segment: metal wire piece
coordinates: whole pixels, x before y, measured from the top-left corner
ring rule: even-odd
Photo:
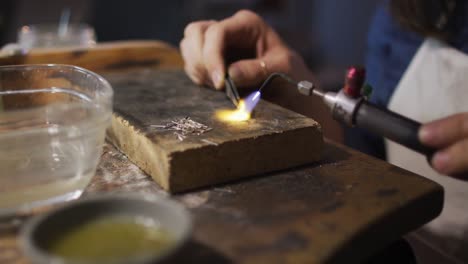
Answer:
[[[190,135],[200,135],[207,132],[212,130],[212,128],[200,123],[193,120],[189,117],[183,117],[185,118],[176,119],[164,125],[151,125],[150,127],[158,128],[166,130],[173,130],[175,135],[179,141],[183,141],[185,139]]]

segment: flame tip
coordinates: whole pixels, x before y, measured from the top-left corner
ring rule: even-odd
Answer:
[[[249,95],[245,99],[241,99],[238,104],[236,110],[223,110],[217,111],[216,115],[220,119],[224,121],[231,121],[235,122],[246,121],[251,118],[251,114],[253,110],[259,101],[260,100],[261,92],[258,90]]]

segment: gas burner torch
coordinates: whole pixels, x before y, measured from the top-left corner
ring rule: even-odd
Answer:
[[[261,92],[263,88],[275,78],[280,77],[295,85],[300,93],[306,96],[311,96],[313,95],[321,97],[330,110],[334,119],[340,121],[348,126],[361,128],[384,137],[422,154],[429,158],[436,150],[422,144],[418,138],[418,132],[421,124],[413,120],[372,103],[368,100],[368,96],[371,91],[370,86],[364,85],[365,75],[365,69],[360,67],[350,67],[346,74],[344,87],[339,92],[327,92],[317,89],[313,83],[305,80],[297,82],[293,80],[283,73],[273,73],[268,77],[257,92]]]

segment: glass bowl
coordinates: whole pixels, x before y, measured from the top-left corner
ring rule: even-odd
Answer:
[[[85,24],[70,24],[62,31],[57,24],[36,24],[34,25],[26,25],[21,27],[18,32],[18,45],[22,48],[28,50],[34,48],[51,48],[68,47],[72,46],[77,47],[89,47],[96,44],[96,36],[93,28]]]
[[[110,123],[112,112],[112,100],[113,92],[109,83],[97,74],[78,67],[65,65],[22,65],[0,67],[0,217],[21,212],[27,212],[36,207],[73,199],[79,197],[95,172],[102,150],[106,129]]]

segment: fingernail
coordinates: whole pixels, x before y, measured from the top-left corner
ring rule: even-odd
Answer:
[[[231,68],[230,66],[228,73],[229,71],[229,75],[234,81],[235,82],[239,82],[242,78],[242,71],[238,68],[240,67],[233,66]]]
[[[441,151],[439,152],[438,152],[433,156],[432,163],[435,169],[442,173],[446,172],[447,168],[448,168],[450,159],[450,155],[448,153]]]
[[[418,135],[421,142],[427,143],[433,140],[434,136],[434,130],[427,126],[423,126],[419,131],[419,135]]]
[[[223,86],[223,77],[220,70],[215,70],[212,74],[212,80],[214,85],[216,89],[221,89]]]

